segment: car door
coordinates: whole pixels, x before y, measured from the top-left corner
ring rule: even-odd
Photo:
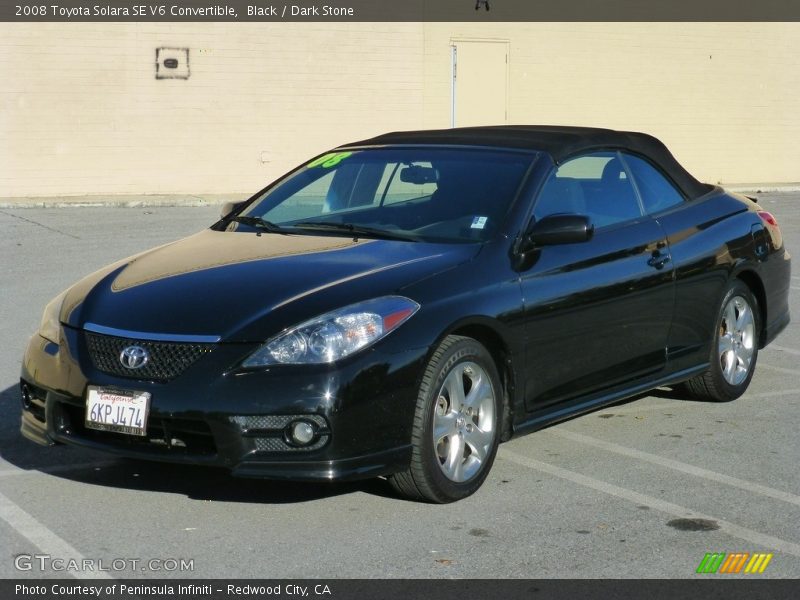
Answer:
[[[678,371],[693,367],[708,356],[711,341],[717,336],[713,331],[718,303],[728,284],[730,263],[734,261],[738,247],[746,247],[753,242],[752,234],[744,227],[738,240],[732,242],[729,228],[724,225],[725,217],[744,209],[733,204],[727,210],[718,202],[688,201],[678,187],[655,165],[643,157],[625,153],[623,159],[630,170],[646,213],[659,222],[667,237],[675,276],[675,309],[668,342],[668,357],[670,371]]]
[[[665,354],[674,301],[671,261],[663,230],[653,218],[645,214],[625,164],[617,152],[597,152],[579,156],[565,162],[551,173],[534,202],[533,221],[558,212],[588,215],[595,229],[590,241],[537,247],[521,277],[527,338],[526,405],[529,411],[624,383],[662,370],[666,363]]]

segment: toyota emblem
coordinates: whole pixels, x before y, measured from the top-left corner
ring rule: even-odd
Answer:
[[[121,352],[119,358],[120,363],[126,368],[131,369],[138,369],[144,367],[147,363],[149,359],[149,354],[147,350],[140,346],[133,345],[124,348]]]

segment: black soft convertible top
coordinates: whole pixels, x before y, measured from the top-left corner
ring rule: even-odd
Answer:
[[[683,191],[690,198],[695,199],[714,188],[697,180],[681,166],[661,141],[654,137],[643,133],[596,128],[557,126],[510,125],[395,132],[385,134],[355,143],[348,144],[343,147],[406,144],[466,145],[499,147],[534,150],[548,153],[557,164],[578,153],[607,149],[618,150],[628,150],[646,157],[659,166]]]

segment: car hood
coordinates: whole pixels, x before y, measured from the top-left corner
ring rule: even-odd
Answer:
[[[473,258],[481,247],[473,244],[444,244],[366,239],[354,240],[350,237],[264,234],[207,230],[184,239],[143,253],[109,266],[83,279],[67,291],[60,316],[62,322],[74,328],[96,327],[133,332],[179,336],[208,336],[236,342],[263,341],[286,327],[348,304],[397,292],[400,288],[458,265]]]

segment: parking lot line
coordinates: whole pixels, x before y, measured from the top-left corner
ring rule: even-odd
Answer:
[[[502,446],[499,453],[501,458],[525,467],[548,474],[638,505],[646,505],[661,512],[680,518],[695,518],[711,520],[719,524],[720,530],[734,537],[762,546],[800,557],[800,544],[785,540],[766,534],[708,515],[696,512],[688,508],[630,490],[547,463],[521,455]]]
[[[16,532],[28,540],[43,552],[66,560],[73,559],[81,563],[84,558],[77,550],[0,492],[0,518],[10,525]],[[110,575],[102,571],[64,571],[63,573],[79,579],[112,579]]]
[[[700,401],[690,400],[676,398],[677,399],[668,402],[652,404],[641,404],[637,401],[627,405],[622,405],[618,407],[612,405],[605,408],[605,410],[613,410],[614,414],[630,414],[648,411],[654,411],[667,409],[697,407],[706,403]],[[792,388],[788,389],[766,392],[746,392],[746,398],[766,398],[783,396],[796,394],[800,395],[800,388]],[[787,348],[777,347],[775,348],[788,353],[800,355],[800,351]],[[779,366],[774,369],[781,369]],[[770,344],[770,349],[774,346]],[[763,365],[759,362],[759,367]],[[770,365],[765,367],[769,369]]]
[[[724,484],[757,494],[800,506],[800,496],[759,484],[719,473],[706,469],[671,459],[652,454],[560,428],[552,428],[543,431],[549,434],[614,453],[668,468],[708,480]]]

